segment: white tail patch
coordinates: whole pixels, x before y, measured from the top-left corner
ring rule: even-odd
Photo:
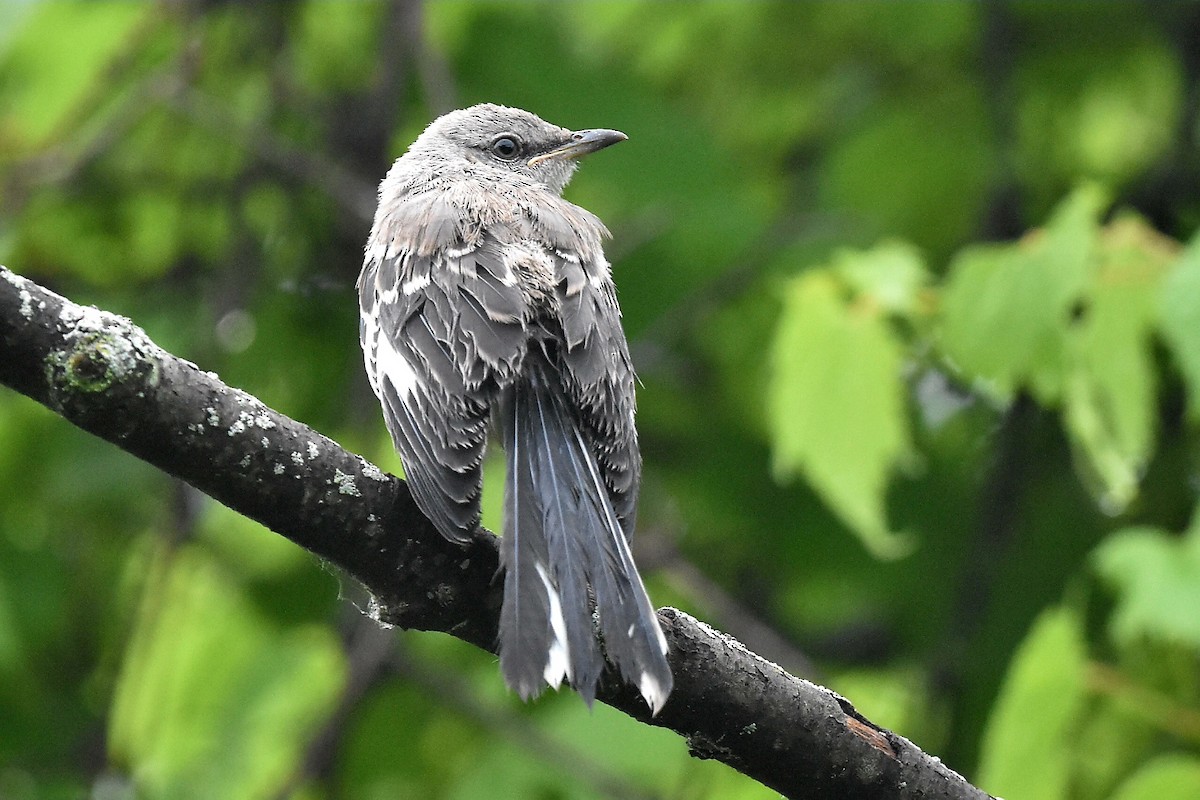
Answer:
[[[538,562],[535,566],[548,595],[551,627],[555,637],[550,647],[543,676],[547,684],[557,689],[565,679],[571,679],[570,656],[565,621],[559,595],[550,580],[544,565]]]
[[[648,672],[643,671],[638,684],[640,692],[650,708],[652,715],[656,715],[667,700],[668,694],[658,680]]]

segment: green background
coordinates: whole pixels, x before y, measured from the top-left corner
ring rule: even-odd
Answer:
[[[0,4],[0,263],[72,298],[133,317],[160,344],[399,474],[361,365],[354,288],[379,177],[438,113],[484,100],[524,107],[566,127],[620,128],[631,140],[588,160],[566,195],[603,218],[641,389],[639,423],[647,469],[635,549],[654,599],[695,613],[782,665],[845,694],[869,718],[905,735],[993,794],[1022,799],[1200,797],[1200,520],[1196,519],[1200,402],[1200,4],[1178,3],[224,3],[9,2]],[[494,658],[442,635],[380,632],[354,609],[354,590],[304,552],[11,392],[0,391],[0,798],[767,798],[773,793],[719,764],[689,759],[684,741],[562,692],[525,706],[504,690]],[[501,466],[488,463],[487,521],[496,528]]]

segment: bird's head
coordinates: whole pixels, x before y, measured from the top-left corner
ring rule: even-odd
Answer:
[[[560,194],[578,166],[577,160],[582,156],[629,138],[621,132],[607,129],[592,129],[573,131],[553,125],[524,110],[490,104],[481,104],[446,114],[434,121],[413,144],[409,152],[435,155],[442,158],[460,159],[500,171],[518,174],[543,184]]]

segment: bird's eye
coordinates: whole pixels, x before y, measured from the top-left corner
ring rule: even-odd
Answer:
[[[491,145],[491,151],[499,158],[506,160],[510,160],[516,157],[519,152],[519,146],[516,140],[510,136],[502,136],[493,141]]]

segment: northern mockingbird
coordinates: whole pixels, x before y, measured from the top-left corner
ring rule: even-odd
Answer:
[[[627,540],[633,532],[641,466],[634,420],[634,376],[611,275],[600,242],[609,233],[597,217],[560,197],[580,157],[628,138],[614,129],[567,131],[523,110],[487,104],[448,113],[433,122],[394,164],[384,179],[359,281],[361,342],[367,369],[416,503],[449,541],[466,542],[480,524],[481,467],[489,426],[497,432],[508,457],[501,558],[506,572],[499,635],[500,662],[507,684],[526,699],[567,680],[591,705],[604,663],[597,632],[609,659],[657,713],[672,690],[666,642],[631,555]]]

